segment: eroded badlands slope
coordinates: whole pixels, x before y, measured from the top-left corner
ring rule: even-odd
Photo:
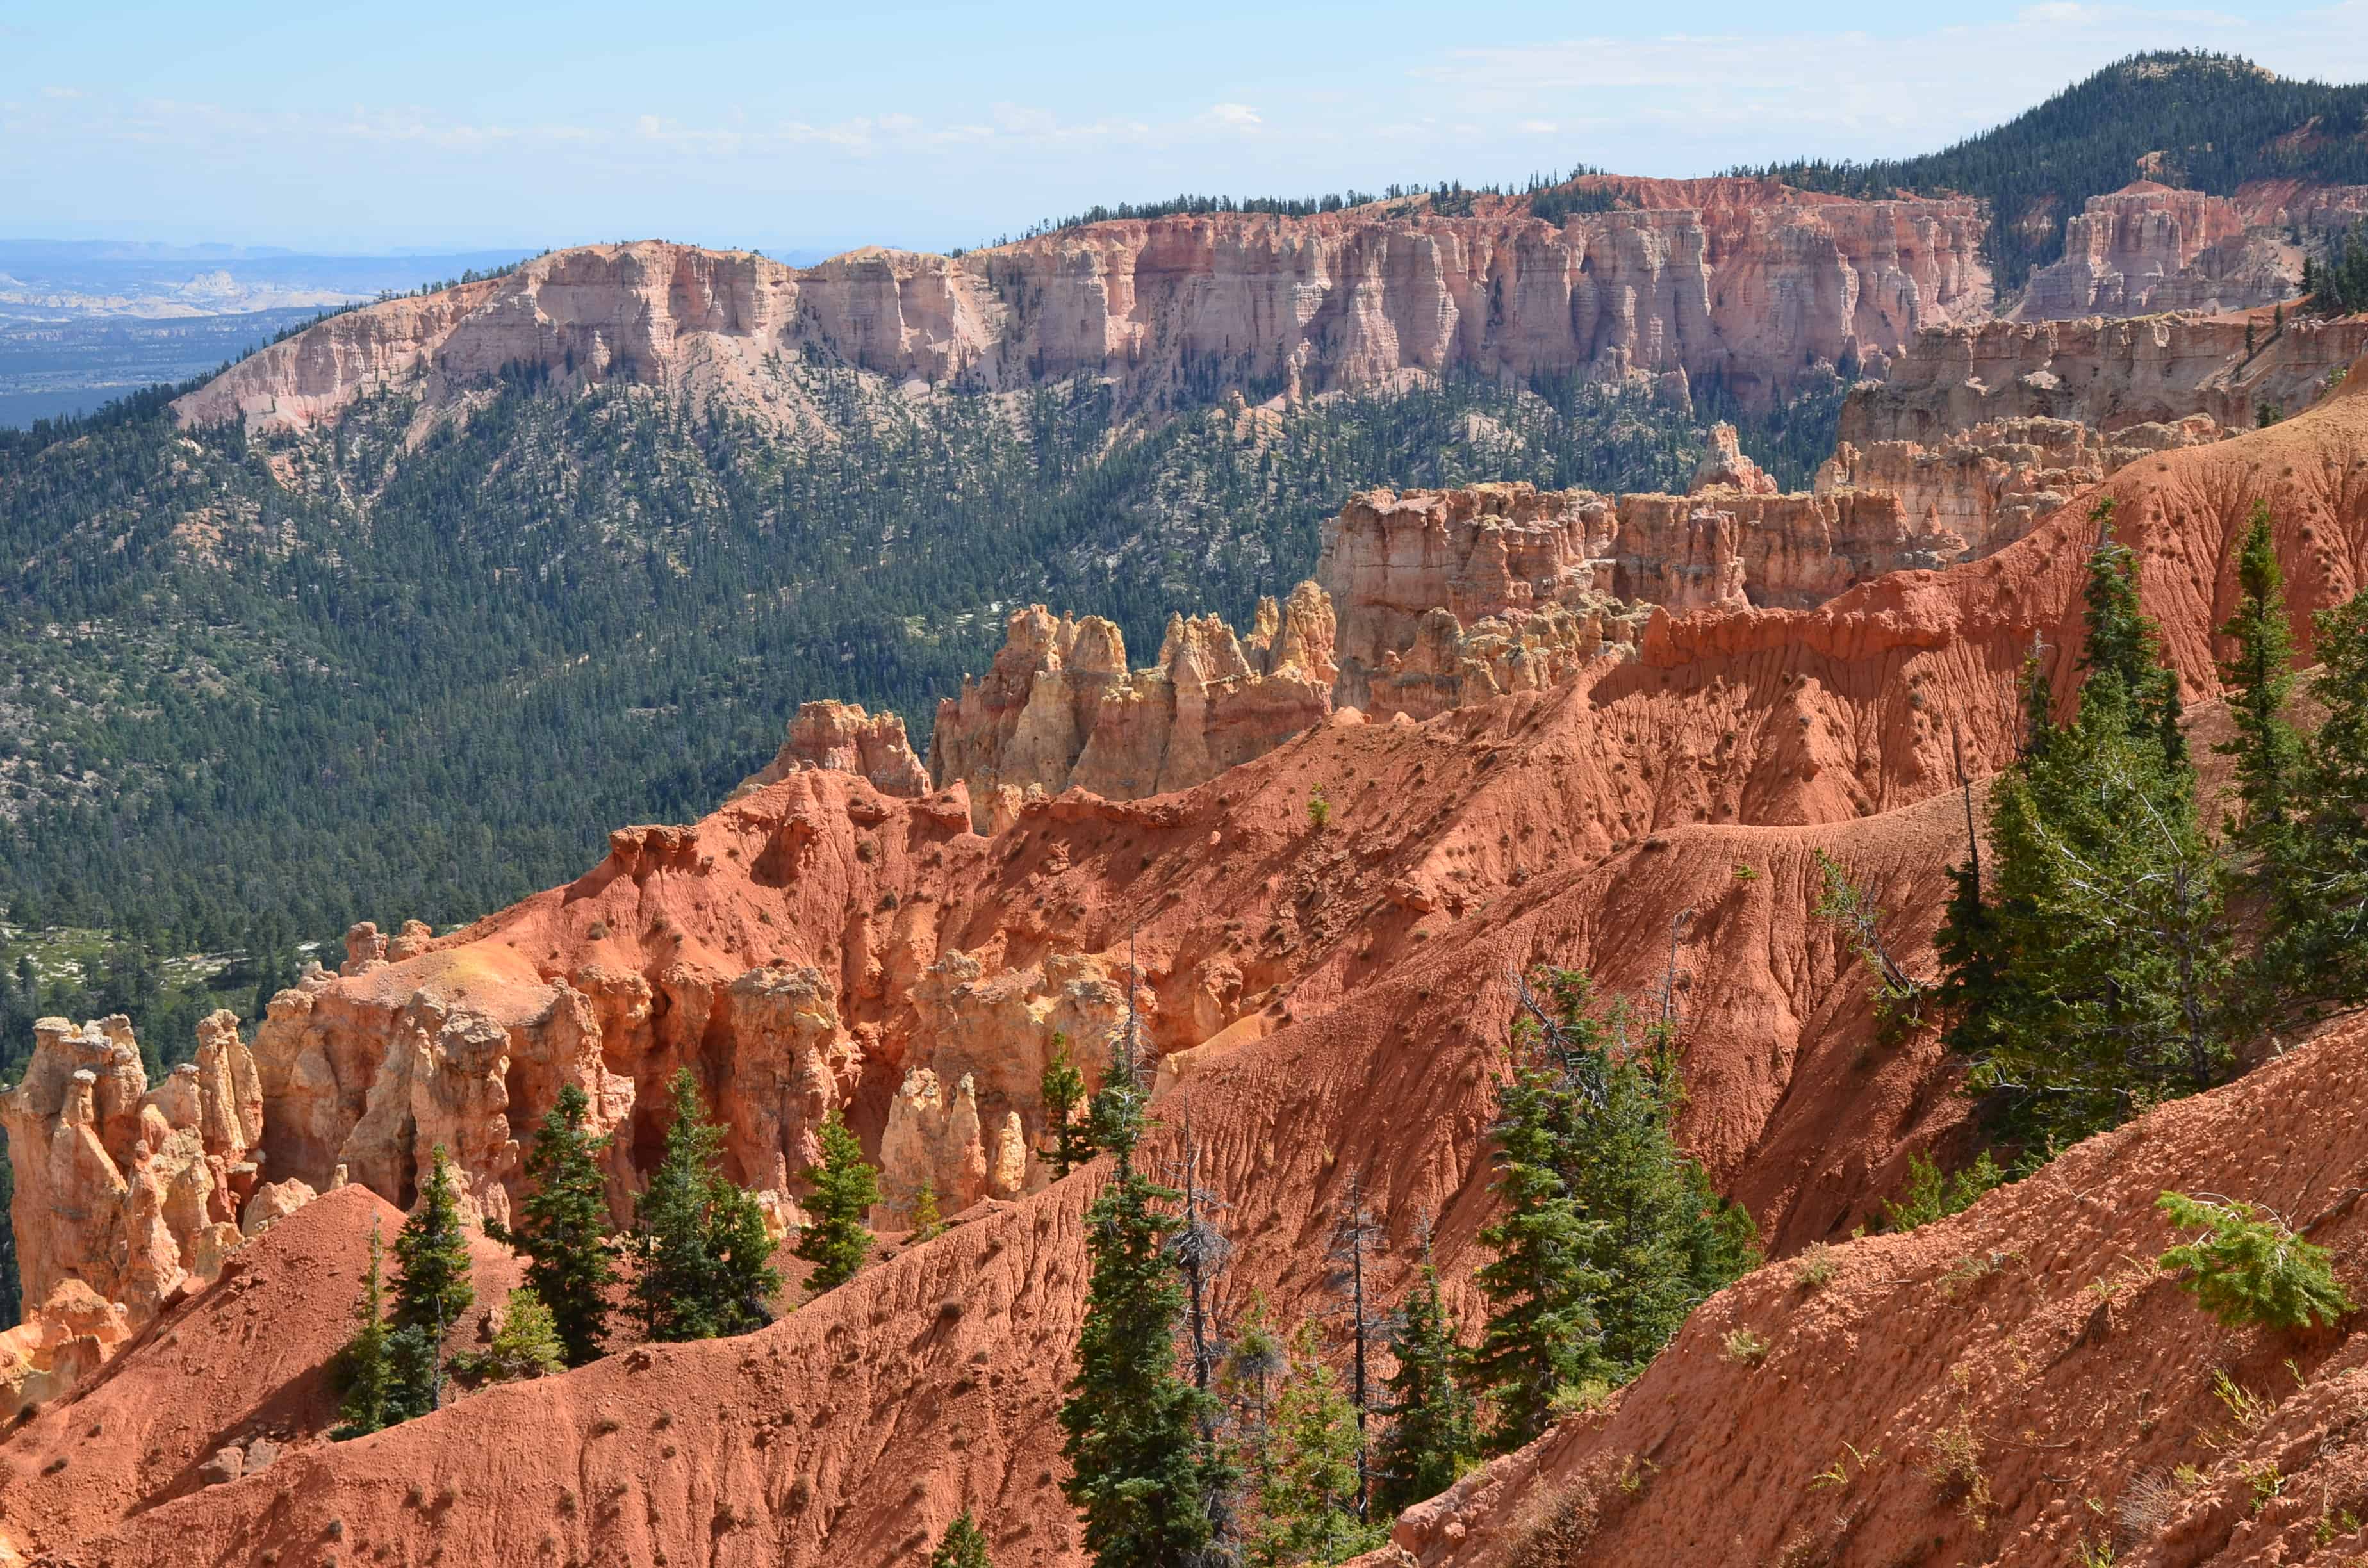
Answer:
[[[1844,1231],[1897,1183],[1901,1161],[1963,1115],[1933,1041],[1871,1048],[1862,976],[1809,910],[1819,846],[1872,883],[1918,966],[1964,824],[1953,757],[1984,773],[2009,754],[2016,671],[2036,631],[2060,684],[2072,673],[2087,508],[2072,506],[1984,562],[1869,582],[1813,610],[1655,615],[1632,657],[1594,663],[1569,683],[1407,722],[1330,723],[1187,792],[1124,804],[1074,794],[1030,803],[996,836],[974,835],[960,791],[905,800],[830,769],[795,770],[689,827],[623,830],[587,875],[390,964],[362,948],[351,975],[284,995],[258,1043],[268,1173],[325,1186],[336,1170],[399,1201],[431,1141],[456,1146],[477,1204],[495,1213],[514,1196],[516,1138],[564,1081],[584,1082],[617,1126],[620,1187],[650,1154],[652,1090],[678,1062],[706,1073],[734,1120],[734,1163],[760,1186],[797,1163],[814,1118],[842,1103],[898,1184],[952,1170],[985,1199],[961,1224],[748,1338],[620,1356],[563,1379],[495,1392],[354,1445],[298,1444],[261,1474],[190,1494],[170,1466],[85,1492],[77,1485],[96,1390],[166,1403],[191,1364],[241,1377],[235,1348],[207,1330],[233,1280],[170,1311],[94,1385],[50,1406],[1,1444],[0,1538],[54,1562],[256,1562],[267,1549],[398,1561],[888,1562],[970,1505],[1008,1562],[1075,1562],[1051,1420],[1085,1284],[1077,1221],[1094,1175],[1042,1188],[1030,1159],[1033,1069],[1053,1027],[1089,1040],[1123,1008],[1130,946],[1155,1016],[1170,1128],[1188,1103],[1240,1249],[1228,1300],[1263,1289],[1287,1321],[1317,1304],[1316,1243],[1349,1172],[1382,1189],[1403,1270],[1421,1216],[1437,1213],[1443,1271],[1463,1280],[1488,1204],[1482,1143],[1514,967],[1563,961],[1639,995],[1660,981],[1676,937],[1691,1100],[1683,1131],[1782,1252]],[[2213,694],[2211,631],[2233,597],[2233,547],[2254,498],[2273,500],[2298,617],[2354,589],[2368,555],[2368,396],[2351,391],[2273,429],[2133,464],[2108,482],[2190,695]],[[2283,1143],[2229,1139],[2222,1103],[2271,1105],[2280,1078],[2254,1080],[2117,1135],[2157,1162],[2129,1180],[2205,1187]],[[1945,1371],[1904,1348],[1936,1332],[1916,1311],[1889,1312],[1801,1353],[1830,1375],[1839,1344],[1899,1362],[1901,1402],[1951,1406]],[[1736,1311],[1784,1290],[1781,1265],[1721,1296],[1612,1418],[1625,1443]],[[2045,1504],[1999,1470],[1992,1528],[2022,1529]],[[1949,1245],[1919,1236],[1846,1246],[1839,1287],[1895,1250]],[[324,1358],[343,1327],[326,1315],[290,1329]],[[1764,1461],[1808,1477],[1832,1457],[1785,1449]],[[2052,1191],[2044,1180],[1975,1210],[1960,1227]],[[2064,1253],[2063,1293],[2089,1278],[2087,1252]],[[1336,807],[1321,833],[1304,809],[1318,786]],[[1647,1452],[1682,1507],[1681,1468]],[[317,1203],[280,1225],[342,1212]]]

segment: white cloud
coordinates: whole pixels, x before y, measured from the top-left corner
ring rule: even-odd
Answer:
[[[1220,103],[1212,106],[1207,112],[1207,118],[1218,124],[1239,128],[1256,128],[1264,123],[1259,112],[1249,106],[1237,103]]]

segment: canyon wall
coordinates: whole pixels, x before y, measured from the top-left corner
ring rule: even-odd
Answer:
[[[2305,256],[2323,256],[2368,210],[2368,186],[2328,187],[2295,181],[2253,181],[2227,198],[2139,180],[2119,191],[2087,199],[2082,212],[2067,219],[2063,256],[2032,274],[2011,315],[2023,320],[2131,316],[2176,311],[2230,312],[2264,308],[2297,296]]]
[[[1987,323],[1924,332],[1894,362],[1884,381],[1862,381],[1850,392],[1840,417],[1839,438],[1863,447],[1881,440],[1909,440],[1935,446],[1975,426],[2032,417],[2074,421],[2110,435],[2135,424],[2174,424],[2200,413],[2229,431],[2252,427],[2262,403],[2290,415],[2318,403],[2368,348],[2368,318],[2287,319],[2282,328],[2232,318],[2155,316],[2134,319]]]
[[[1305,393],[1380,384],[1407,371],[1620,376],[1634,370],[1720,377],[1745,401],[1763,400],[1816,361],[1893,352],[1925,326],[1980,317],[1992,300],[1977,255],[1984,222],[1974,202],[1957,199],[1853,202],[1806,197],[1761,181],[1694,181],[1635,208],[1542,222],[1519,202],[1491,198],[1479,216],[1437,217],[1421,199],[1301,219],[1244,214],[1100,222],[952,257],[867,247],[800,270],[761,257],[655,242],[581,247],[532,259],[507,275],[336,316],[249,358],[175,405],[184,421],[310,426],[379,391],[417,392],[439,407],[522,365],[567,382],[618,378],[730,394],[794,419],[768,358],[814,350],[893,379],[1006,390],[1078,374],[1114,377],[1132,403],[1207,381]]]

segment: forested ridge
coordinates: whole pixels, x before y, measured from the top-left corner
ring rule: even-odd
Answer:
[[[991,658],[1009,608],[1033,600],[1114,617],[1145,661],[1170,611],[1212,609],[1237,619],[1312,570],[1317,521],[1360,486],[1509,478],[1611,488],[1682,487],[1703,447],[1700,425],[1643,395],[1562,382],[1518,392],[1473,381],[1251,414],[1207,404],[1148,430],[1121,424],[1106,387],[1083,380],[1012,396],[943,392],[912,402],[875,379],[814,358],[782,368],[824,415],[828,438],[797,437],[643,387],[563,392],[521,373],[413,449],[404,441],[416,404],[394,396],[359,406],[329,434],[248,438],[233,428],[178,430],[155,397],[0,442],[0,532],[6,669],[0,698],[0,903],[16,924],[139,931],[161,951],[243,948],[259,921],[319,940],[359,918],[460,921],[582,871],[617,824],[695,817],[771,755],[797,702],[831,696],[902,712],[924,749],[936,701]]]
[[[2183,50],[2143,54],[2112,64],[1999,126],[1927,155],[1861,162],[1800,161],[1734,171],[1812,189],[1863,198],[1958,193],[1985,199],[1993,212],[1987,244],[2001,288],[2018,287],[2031,271],[2061,256],[2066,217],[2079,212],[2085,200],[2142,178],[2225,195],[2256,177],[2301,177],[2332,183],[2368,183],[2368,85],[2340,85],[2280,78],[2239,57]]]

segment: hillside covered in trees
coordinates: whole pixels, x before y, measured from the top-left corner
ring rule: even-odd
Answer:
[[[412,402],[383,397],[322,435],[249,439],[232,427],[178,430],[153,395],[87,419],[0,438],[0,902],[16,924],[144,931],[167,950],[242,947],[259,911],[284,922],[286,939],[331,937],[355,918],[461,920],[581,870],[611,824],[695,816],[767,758],[798,702],[831,696],[902,712],[924,749],[937,700],[993,654],[1010,608],[1039,600],[1113,618],[1145,658],[1172,609],[1246,615],[1258,595],[1286,590],[1314,565],[1316,523],[1357,487],[1508,479],[1620,489],[1682,488],[1705,445],[1702,426],[1644,397],[1566,381],[1518,392],[1475,381],[1330,400],[1255,418],[1207,406],[1149,430],[1121,424],[1106,388],[1082,379],[1001,398],[951,391],[909,402],[875,378],[814,361],[794,369],[826,412],[833,437],[804,441],[643,388],[608,387],[579,397],[515,376],[471,416],[407,449]],[[1813,426],[1831,420],[1829,396],[1793,415]]]
[[[2113,64],[1997,128],[1929,154],[1858,163],[1807,160],[1739,171],[1808,188],[1869,199],[1904,190],[1921,195],[1957,193],[1983,198],[1994,211],[1989,243],[2001,288],[2013,286],[2062,254],[2066,217],[2078,212],[2087,198],[2115,190],[2141,177],[2226,196],[2252,178],[2297,177],[2333,183],[2368,183],[2368,85],[2338,85],[2281,78],[2240,58],[2195,51],[2139,54]]]

